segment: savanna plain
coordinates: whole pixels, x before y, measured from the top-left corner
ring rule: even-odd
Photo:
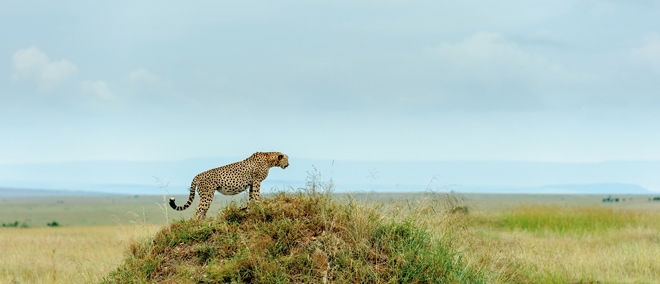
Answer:
[[[186,211],[178,212],[168,209],[165,196],[26,196],[0,197],[0,266],[0,283],[159,283],[286,282],[313,283],[408,282],[477,283],[660,283],[660,201],[652,201],[655,196],[635,195],[617,195],[606,201],[607,195],[471,194],[433,192],[417,193],[332,193],[332,184],[313,182],[306,188],[265,195],[267,201],[248,212],[238,209],[246,204],[245,193],[231,198],[217,194],[205,222],[191,221],[197,201]],[[242,244],[244,249],[219,244],[211,235],[223,233],[259,234],[263,237],[245,236],[244,240],[263,240],[262,248]],[[314,219],[313,212],[321,212],[318,220],[298,226],[290,221],[278,219],[278,215]],[[304,241],[291,241],[290,247],[284,247],[286,236],[272,231],[284,232],[285,226],[290,234],[297,232]],[[262,257],[282,257],[273,267]],[[346,254],[365,258],[363,265],[347,258]],[[185,258],[172,257],[178,251],[186,251]],[[438,257],[432,250],[443,250],[445,254]],[[317,232],[309,223],[325,228]],[[332,253],[330,243],[340,244]],[[181,240],[181,232],[193,232]],[[300,252],[302,256],[292,259],[293,252]],[[301,272],[295,276],[286,274],[295,270]],[[179,203],[188,196],[176,196]],[[326,232],[336,232],[336,236],[325,236]],[[439,279],[433,275],[454,275]],[[340,251],[342,246],[350,248],[349,252]],[[258,228],[271,228],[257,233]],[[370,247],[375,242],[383,245]],[[227,266],[236,271],[225,271]]]

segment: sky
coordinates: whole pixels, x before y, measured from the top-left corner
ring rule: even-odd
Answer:
[[[0,1],[0,165],[87,161],[165,161],[209,157],[246,157],[257,151],[282,151],[294,159],[395,160],[472,160],[539,161],[584,163],[617,160],[660,160],[660,0],[443,1],[4,1]]]

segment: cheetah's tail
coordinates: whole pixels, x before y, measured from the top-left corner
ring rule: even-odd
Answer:
[[[175,200],[174,196],[170,198],[169,204],[171,208],[177,211],[181,211],[187,209],[192,203],[194,199],[195,195],[196,183],[196,179],[193,179],[190,189],[190,194],[188,199],[186,203],[182,206],[176,206]]]

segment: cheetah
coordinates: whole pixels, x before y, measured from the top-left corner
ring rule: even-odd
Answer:
[[[288,156],[279,152],[256,152],[245,160],[220,167],[203,172],[194,177],[191,184],[189,197],[187,202],[182,206],[176,206],[175,198],[170,198],[169,204],[174,210],[181,211],[187,209],[193,202],[195,195],[195,187],[200,197],[200,201],[194,217],[198,220],[204,219],[207,212],[212,201],[216,190],[225,195],[235,195],[249,188],[249,201],[259,200],[260,188],[261,182],[266,178],[271,167],[280,167],[284,169],[289,166]]]

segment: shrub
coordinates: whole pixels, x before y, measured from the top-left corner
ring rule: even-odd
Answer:
[[[15,227],[26,228],[30,227],[25,223],[26,222],[20,223],[20,227],[19,225],[19,221],[16,221],[12,223],[4,223],[3,222],[2,227]]]
[[[18,227],[19,223],[19,221],[15,221],[14,223],[4,223],[3,222],[2,227]]]

